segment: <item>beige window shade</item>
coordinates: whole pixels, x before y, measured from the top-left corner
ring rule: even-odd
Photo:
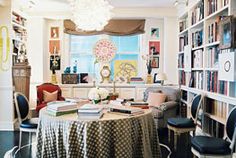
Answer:
[[[113,19],[109,21],[109,22],[104,28],[103,30],[99,31],[88,31],[88,32],[81,30],[76,30],[76,25],[70,20],[64,20],[64,32],[68,34],[79,35],[91,35],[104,34],[122,36],[127,35],[131,35],[140,34],[144,33],[145,20],[144,19],[140,20],[135,20],[125,19],[119,20],[121,19]]]

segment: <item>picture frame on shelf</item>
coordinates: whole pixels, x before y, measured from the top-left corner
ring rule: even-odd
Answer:
[[[59,38],[59,27],[51,27],[50,30],[50,36],[52,39],[56,39]]]
[[[156,83],[161,84],[161,81],[157,79],[157,77],[158,73],[155,73],[154,76],[153,83]]]
[[[224,49],[235,48],[236,46],[236,18],[232,16],[225,16],[227,17],[223,17],[223,18],[220,22],[220,49]]]
[[[235,82],[236,80],[236,56],[235,52],[229,52],[227,53],[223,53],[219,54],[219,80]]]
[[[61,64],[61,59],[59,55],[51,55],[50,58],[50,70],[54,70],[52,69],[56,70],[60,70]]]

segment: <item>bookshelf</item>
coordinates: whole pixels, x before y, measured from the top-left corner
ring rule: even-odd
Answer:
[[[27,23],[27,19],[23,16],[15,11],[12,11],[11,15],[12,33],[12,42],[13,46],[12,61],[13,66],[18,63],[22,62],[26,62],[22,60],[24,60],[26,59],[27,47],[27,26],[26,28]]]
[[[180,112],[182,116],[190,117],[190,104],[194,96],[200,93],[205,95],[203,107],[203,114],[199,117],[200,121],[199,126],[204,134],[210,135],[221,138],[225,136],[225,129],[226,119],[229,112],[236,104],[236,81],[227,81],[219,80],[219,54],[235,51],[235,49],[231,48],[227,50],[220,50],[220,23],[224,18],[224,16],[229,16],[236,13],[236,0],[189,0],[189,5],[181,4],[179,14],[179,52],[177,52],[178,68],[178,73],[179,83],[182,95]],[[183,109],[187,109],[186,113],[182,111]]]

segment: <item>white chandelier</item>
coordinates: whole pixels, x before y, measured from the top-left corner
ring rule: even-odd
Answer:
[[[72,12],[72,16],[71,20],[76,24],[76,29],[80,29],[86,31],[91,31],[95,30],[99,31],[103,29],[106,24],[108,24],[108,22],[111,18],[111,10],[114,8],[106,1],[108,0],[69,0],[71,4]]]

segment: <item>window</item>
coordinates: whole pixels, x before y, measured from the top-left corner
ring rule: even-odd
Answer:
[[[99,74],[100,70],[98,66],[98,64],[94,65],[95,57],[94,59],[93,52],[93,48],[96,43],[99,39],[105,38],[109,38],[115,44],[117,48],[117,52],[115,57],[114,58],[111,62],[111,72],[112,72],[111,76],[112,80],[114,76],[114,65],[116,60],[136,60],[138,63],[138,59],[140,50],[140,35],[128,36],[114,36],[102,35],[86,36],[82,36],[70,35],[70,65],[73,66],[76,62],[78,66],[77,69],[79,74],[80,73],[85,72],[87,73],[94,74]]]

